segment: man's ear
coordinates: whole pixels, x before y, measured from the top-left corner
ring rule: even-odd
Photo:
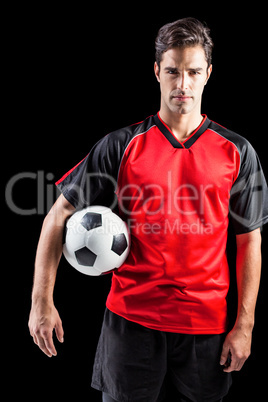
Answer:
[[[207,78],[205,84],[206,85],[209,79],[212,72],[212,64],[208,67],[207,74]]]
[[[157,79],[158,82],[160,82],[160,76],[159,78],[160,72],[160,70],[158,65],[156,61],[154,64],[154,69],[155,75]]]

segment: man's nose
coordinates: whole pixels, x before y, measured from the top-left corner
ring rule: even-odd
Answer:
[[[179,75],[177,83],[177,88],[183,91],[188,89],[189,85],[188,78],[188,74],[185,72],[183,72],[180,74]]]

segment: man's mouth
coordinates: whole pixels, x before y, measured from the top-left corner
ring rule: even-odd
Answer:
[[[191,96],[183,95],[176,95],[174,96],[173,97],[173,98],[179,101],[184,102],[192,99],[192,98]]]

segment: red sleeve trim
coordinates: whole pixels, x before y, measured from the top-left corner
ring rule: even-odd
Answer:
[[[66,177],[70,175],[72,172],[73,171],[85,160],[88,155],[84,158],[76,165],[66,173],[62,176],[62,178],[58,180],[55,184],[57,186],[62,182],[64,181]]]

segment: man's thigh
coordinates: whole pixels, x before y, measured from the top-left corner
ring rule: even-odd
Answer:
[[[172,382],[184,398],[186,402],[193,401],[200,401],[205,400],[209,402],[213,402],[221,400],[228,392],[232,382],[230,373],[225,373],[220,365],[220,357],[223,343],[225,338],[225,334],[215,335],[199,335],[177,334],[167,334],[168,364],[168,369]]]
[[[154,402],[156,401],[162,385],[166,372],[166,335],[160,331],[155,331],[129,321],[107,310],[106,309],[102,330],[99,341],[96,354],[93,372],[92,383],[92,387],[97,389],[109,395],[117,401]]]

